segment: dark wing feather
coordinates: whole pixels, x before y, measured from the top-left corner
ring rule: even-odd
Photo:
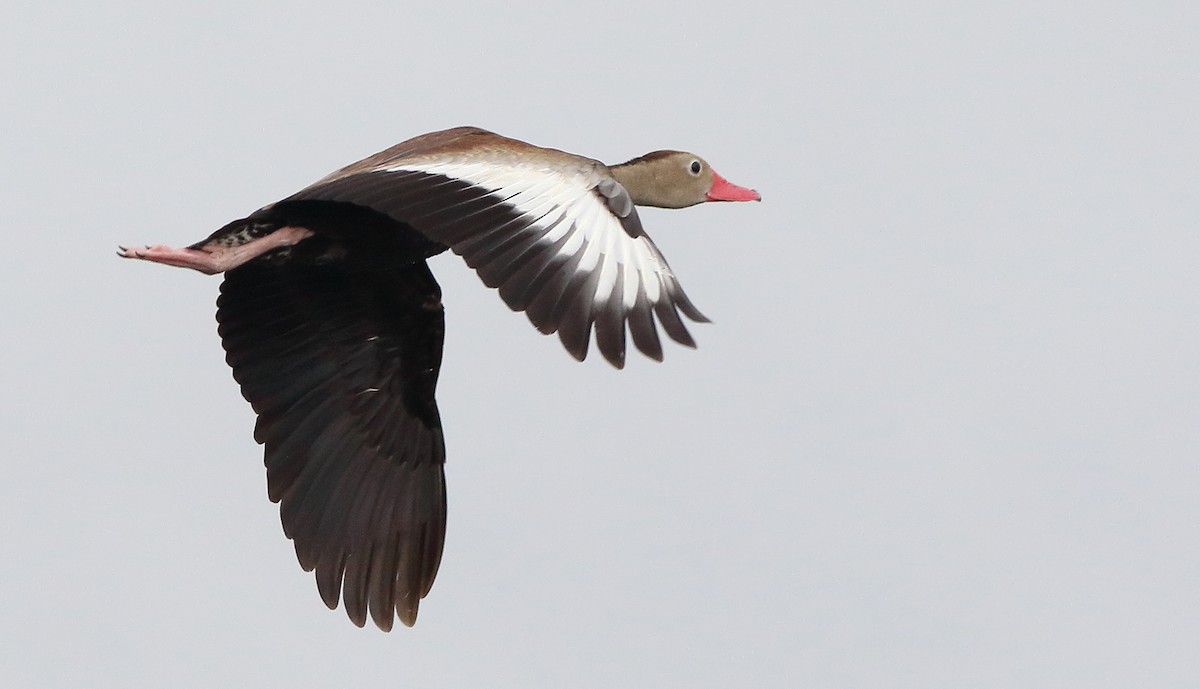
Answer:
[[[443,434],[434,395],[442,353],[444,322],[439,289],[424,261],[385,268],[362,262],[340,261],[318,262],[255,260],[226,274],[218,304],[219,329],[235,379],[259,416],[254,438],[265,445],[269,497],[280,503],[283,526],[305,571],[315,569],[319,592],[330,609],[337,606],[340,590],[349,617],[361,627],[369,613],[380,628],[390,630],[395,614],[408,626],[415,621],[419,600],[429,591],[441,559],[446,517]]]

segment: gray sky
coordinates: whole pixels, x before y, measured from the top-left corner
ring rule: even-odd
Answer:
[[[804,687],[1194,687],[1200,679],[1200,498],[1200,193],[1200,13],[1193,3],[887,3],[612,3],[542,10],[517,3],[336,4],[115,2],[22,4],[0,21],[0,226],[5,234],[1,500],[0,676],[7,686]],[[597,358],[581,365],[510,310],[452,255],[433,261],[448,304],[446,352],[439,397],[449,445],[450,524],[443,568],[414,630],[360,630],[321,604],[311,575],[300,570],[268,499],[251,413],[226,368],[213,319],[218,279],[116,259],[117,243],[189,243],[343,165],[415,134],[465,123],[615,163],[659,147],[695,150],[732,181],[759,189],[766,201],[642,213],[693,300],[716,323],[694,328],[699,350],[669,347],[663,365],[637,358],[621,373]]]

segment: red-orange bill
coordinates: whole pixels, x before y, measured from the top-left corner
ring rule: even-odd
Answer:
[[[712,185],[706,196],[709,201],[761,201],[761,196],[757,191],[733,184],[714,171]]]

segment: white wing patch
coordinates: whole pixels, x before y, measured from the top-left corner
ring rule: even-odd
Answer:
[[[499,165],[494,162],[409,162],[382,166],[377,171],[396,172],[423,172],[460,180],[489,191],[496,201],[510,206],[532,221],[529,231],[550,229],[541,240],[549,245],[569,232],[573,234],[558,252],[563,255],[572,256],[586,240],[588,247],[577,268],[581,271],[601,270],[593,299],[597,306],[603,305],[610,297],[616,284],[619,268],[623,268],[622,303],[625,310],[633,309],[640,284],[652,304],[662,297],[661,281],[672,275],[646,237],[631,237],[603,200],[593,191],[599,182],[599,176],[584,169],[575,174],[565,174],[559,170],[520,164]]]
[[[602,355],[617,367],[623,367],[627,329],[638,349],[659,361],[663,352],[655,324],[656,320],[671,339],[688,346],[695,346],[677,311],[700,323],[708,320],[690,303],[656,246],[642,230],[627,192],[600,166],[579,158],[566,161],[470,154],[463,158],[407,158],[323,179],[287,200],[321,200],[357,203],[386,214],[461,255],[512,309],[523,311],[542,333],[557,332],[565,347],[578,359],[585,358],[593,330]],[[614,208],[627,212],[622,218]]]

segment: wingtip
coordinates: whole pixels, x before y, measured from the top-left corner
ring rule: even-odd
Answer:
[[[696,307],[681,289],[677,296],[677,304],[680,311],[692,321],[698,323],[711,323],[711,320],[707,317]]]
[[[582,362],[586,359],[588,352],[590,340],[590,327],[583,337],[578,337],[571,329],[559,328],[558,333],[560,342],[563,346],[577,361]]]
[[[391,614],[386,615],[372,616],[375,624],[380,630],[386,633],[391,632],[393,628],[394,618]]]
[[[397,611],[397,615],[399,619],[405,627],[410,628],[414,627],[417,617],[417,612],[415,609],[410,611]]]
[[[625,363],[624,352],[620,352],[622,353],[610,356],[605,354],[606,361],[618,370],[623,370]]]

